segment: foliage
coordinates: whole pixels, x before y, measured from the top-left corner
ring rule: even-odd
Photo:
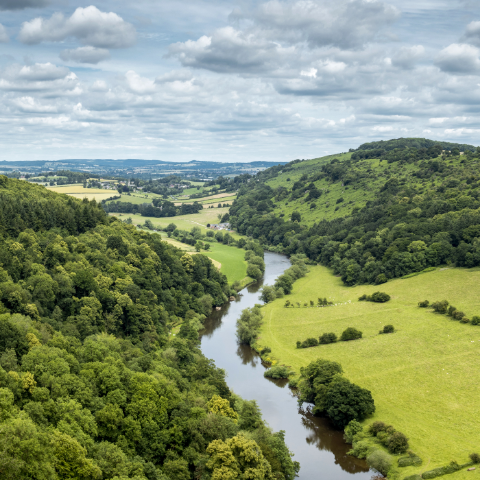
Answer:
[[[285,366],[275,365],[269,369],[264,372],[264,376],[269,378],[278,379],[287,378],[293,373],[289,368]]]
[[[453,461],[450,464],[443,467],[438,468],[422,473],[422,479],[427,480],[432,479],[444,475],[453,473],[461,469],[461,467],[457,462]]]
[[[382,475],[387,476],[388,472],[392,466],[393,460],[392,462],[392,457],[385,452],[381,450],[376,450],[368,455],[366,459],[369,466],[374,469],[381,473]]]
[[[469,268],[480,265],[480,185],[477,165],[478,153],[468,146],[457,146],[467,154],[460,156],[442,152],[442,147],[427,139],[413,139],[411,144],[402,144],[389,151],[383,147],[369,151],[361,149],[349,154],[297,163],[291,162],[281,168],[273,167],[258,174],[248,187],[240,187],[237,198],[230,209],[230,223],[239,233],[251,236],[289,255],[302,253],[315,262],[332,268],[346,285],[382,283],[386,280],[424,271],[428,267],[450,264]],[[334,208],[341,208],[334,215],[331,205],[341,198],[345,199]],[[295,172],[296,182],[286,182],[291,172]],[[315,209],[309,209],[312,198],[317,196]],[[369,160],[367,158],[380,158],[388,161]]]
[[[382,328],[384,329],[379,332],[381,334],[395,333],[394,332],[394,326],[392,325],[386,325]]]
[[[335,333],[331,332],[332,333],[326,333],[322,334],[319,338],[319,344],[325,344],[334,343],[337,341],[337,337]]]
[[[344,438],[346,442],[347,443],[352,444],[353,442],[353,437],[357,434],[362,432],[363,431],[363,427],[358,421],[354,419],[349,422],[345,428],[344,433]]]
[[[469,455],[470,458],[473,463],[476,464],[480,463],[480,454],[476,453],[473,453]]]
[[[423,462],[421,458],[412,452],[408,452],[408,456],[399,458],[398,461],[398,466],[402,468],[404,467],[413,466],[418,466],[422,465]]]
[[[384,303],[390,300],[390,296],[387,294],[383,292],[374,292],[373,294],[369,296],[364,294],[360,298],[359,296],[359,301],[368,301],[380,303]]]
[[[362,332],[352,327],[349,327],[341,333],[340,341],[347,341],[354,340],[362,338]]]
[[[425,301],[420,301],[418,304],[419,307],[423,308],[427,308],[429,305],[429,301],[427,300],[423,300]]]
[[[363,440],[360,440],[354,444],[352,449],[347,452],[347,454],[355,457],[361,459],[365,459],[370,449],[370,446],[368,442]]]
[[[240,343],[251,345],[254,343],[259,333],[259,331],[263,321],[263,316],[259,306],[257,305],[251,308],[244,309],[239,319],[237,319],[236,330],[237,337]]]
[[[270,286],[267,285],[262,288],[260,298],[264,303],[268,303],[276,299],[277,297],[277,293],[274,287]]]

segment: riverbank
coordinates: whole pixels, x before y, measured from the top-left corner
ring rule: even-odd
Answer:
[[[278,381],[264,378],[263,374],[265,369],[258,354],[248,346],[238,344],[236,338],[236,321],[243,309],[262,303],[259,299],[260,289],[263,284],[273,284],[275,279],[291,265],[287,257],[275,253],[265,252],[266,271],[263,278],[240,292],[239,298],[223,306],[220,311],[214,311],[205,322],[205,329],[201,334],[201,348],[206,357],[213,359],[216,365],[226,371],[228,386],[243,398],[257,401],[264,418],[274,431],[284,430],[286,443],[295,454],[294,460],[299,461],[301,466],[299,480],[310,480],[316,478],[321,474],[321,478],[339,480],[366,480],[371,478],[368,468],[363,460],[359,460],[346,454],[350,447],[343,440],[343,433],[331,429],[328,419],[315,417],[306,410],[299,410],[296,398],[283,380]]]
[[[455,458],[460,464],[468,461],[468,454],[479,450],[480,436],[476,414],[478,407],[477,384],[480,378],[477,366],[480,360],[480,327],[462,324],[417,306],[418,301],[428,299],[432,302],[446,298],[469,316],[480,313],[479,287],[480,271],[461,269],[438,270],[407,279],[396,279],[379,286],[366,285],[347,287],[325,267],[314,266],[306,276],[295,283],[292,293],[263,307],[264,320],[259,343],[271,347],[273,356],[296,371],[318,357],[340,362],[348,379],[364,388],[371,390],[377,409],[374,416],[365,423],[380,420],[392,425],[409,436],[411,449],[423,459],[423,466],[401,469],[401,478],[445,465]],[[340,335],[346,327],[353,327],[363,331],[363,339],[350,342],[342,342],[303,349],[296,349],[296,341],[330,332]],[[388,293],[393,298],[387,303],[358,302],[358,296],[379,290]],[[333,301],[334,305],[326,308],[310,307],[284,308],[285,301],[303,304],[312,300],[316,305],[318,296]],[[378,331],[386,324],[394,325],[396,333],[388,335],[379,335]],[[478,473],[460,471],[452,475],[455,480],[470,478]]]

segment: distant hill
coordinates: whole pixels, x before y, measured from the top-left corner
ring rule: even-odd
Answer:
[[[475,147],[471,145],[439,141],[435,141],[423,138],[401,138],[384,141],[384,140],[366,143],[359,146],[357,150],[366,150],[381,149],[387,151],[398,149],[412,148],[417,149],[429,149],[437,145],[441,146],[445,150],[452,150],[457,147],[462,152],[469,150],[473,152],[475,151]],[[350,150],[354,152],[354,149]]]
[[[257,238],[269,248],[289,254],[302,253],[314,261],[331,267],[349,284],[375,282],[380,273],[393,278],[445,263],[468,267],[480,265],[480,153],[466,147],[463,155],[459,155],[459,144],[453,144],[452,150],[444,152],[434,141],[428,149],[424,146],[389,150],[381,149],[383,153],[372,155],[362,155],[373,150],[362,150],[305,161],[295,161],[283,166],[273,167],[257,174],[252,185],[240,188],[237,199],[230,209],[230,222],[241,233]]]

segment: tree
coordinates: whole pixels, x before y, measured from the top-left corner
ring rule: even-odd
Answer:
[[[301,214],[299,212],[295,211],[294,211],[291,216],[291,221],[294,222],[298,222],[298,224],[301,220]]]
[[[348,327],[342,334],[340,338],[340,341],[347,341],[354,340],[362,338],[362,332],[352,327]]]
[[[248,264],[247,269],[247,275],[252,278],[257,279],[258,279],[262,276],[262,272],[258,266],[253,264]]]
[[[276,289],[272,286],[267,286],[269,285],[262,287],[260,298],[264,303],[268,303],[271,302],[277,298]]]
[[[337,377],[331,384],[326,392],[325,401],[325,410],[327,414],[337,428],[344,428],[352,420],[360,421],[374,413],[375,407],[371,392],[356,385],[341,377]]]
[[[201,252],[200,251],[204,245],[202,242],[198,241],[197,241],[194,247],[197,252]]]
[[[254,480],[273,480],[272,470],[270,464],[264,457],[260,448],[256,442],[239,435],[229,439],[225,442],[221,440],[215,440],[209,444],[206,451],[209,456],[206,466],[210,472],[212,479],[221,480],[231,480],[239,478],[248,478]]]

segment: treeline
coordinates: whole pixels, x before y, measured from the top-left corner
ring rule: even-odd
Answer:
[[[102,208],[96,202],[85,199],[81,201],[73,198],[51,192],[42,187],[27,182],[0,176],[0,237],[16,237],[27,228],[37,232],[51,229],[57,227],[63,229],[71,235],[78,235],[100,224],[109,224],[109,219]]]
[[[459,164],[446,166],[442,159],[419,162],[412,167],[410,176],[388,178],[376,193],[376,197],[361,208],[354,208],[350,216],[331,220],[320,220],[311,227],[303,226],[299,215],[288,219],[275,213],[275,199],[285,191],[283,186],[274,189],[261,182],[247,189],[242,187],[239,191],[239,196],[230,209],[230,223],[238,232],[257,239],[264,245],[276,251],[288,254],[305,254],[310,260],[333,268],[335,274],[340,275],[347,286],[362,283],[382,283],[390,278],[399,277],[443,264],[471,267],[480,266],[480,179],[477,156],[465,156]],[[311,195],[309,184],[321,178],[332,184],[338,181],[353,188],[361,188],[377,175],[375,171],[360,162],[333,160],[318,171],[303,177],[303,187],[299,187],[300,196]],[[416,175],[434,177],[440,181],[437,187],[425,190],[423,184],[415,184]],[[289,195],[297,195],[295,187]]]
[[[205,187],[211,186],[213,187],[217,187],[218,190],[225,190],[225,192],[235,192],[241,186],[249,183],[253,177],[252,175],[248,174],[242,174],[231,178],[228,178],[221,176],[204,184]]]
[[[229,478],[240,478],[247,474],[256,478],[293,480],[299,468],[285,444],[283,432],[273,433],[263,422],[257,405],[232,394],[225,381],[225,374],[200,353],[198,331],[213,305],[221,305],[232,292],[223,276],[204,255],[189,255],[161,241],[159,237],[116,221],[101,223],[83,232],[70,232],[59,215],[52,229],[41,223],[34,228],[25,228],[17,235],[7,232],[0,237],[0,476],[4,479],[60,480],[75,479],[155,480]],[[8,180],[9,196],[18,198],[18,183],[27,192],[41,192],[47,202],[61,204],[64,210],[83,208],[86,204],[72,198],[73,206],[64,197],[24,183]],[[87,203],[100,213],[99,219],[107,218],[95,204]],[[177,335],[170,335],[173,325],[180,325]],[[243,460],[247,454],[250,458],[247,466]]]
[[[179,215],[183,215],[197,213],[204,208],[203,206],[197,202],[190,204],[185,203],[179,206],[175,206],[174,203],[166,200],[154,199],[152,203],[134,204],[129,202],[113,201],[115,202],[106,203],[106,201],[102,201],[102,205],[105,211],[105,212],[124,213],[136,214],[147,217],[154,217],[158,218],[165,217],[173,217]]]

